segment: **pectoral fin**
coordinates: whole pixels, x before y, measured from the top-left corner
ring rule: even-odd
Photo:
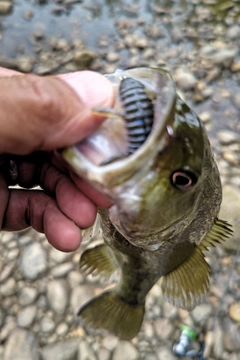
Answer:
[[[139,331],[142,324],[144,313],[144,306],[129,304],[118,296],[116,292],[112,291],[104,293],[98,297],[95,298],[89,302],[80,309],[78,314],[81,320],[87,329],[106,330],[124,340],[129,340],[136,336]]]
[[[215,244],[220,242],[231,235],[232,231],[227,223],[222,220],[216,219],[215,223],[211,229],[194,251],[193,254],[174,270],[162,278],[161,283],[164,298],[171,303],[176,306],[190,311],[196,306],[203,301],[208,292],[209,286],[210,268],[206,261],[205,262],[203,251],[208,249],[208,247],[213,247]]]
[[[109,247],[104,244],[99,245],[94,247],[86,250],[83,253],[80,260],[80,268],[86,275],[91,274],[95,276],[100,274],[100,277],[106,281],[110,281],[116,273],[117,269],[117,265],[114,254]]]

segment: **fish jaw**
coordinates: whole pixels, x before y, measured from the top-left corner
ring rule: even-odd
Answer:
[[[122,121],[119,117],[115,118],[110,118],[92,135],[82,142],[63,151],[63,156],[77,174],[86,180],[95,188],[110,198],[114,204],[108,212],[112,223],[125,238],[134,245],[151,250],[155,250],[170,237],[186,228],[196,215],[196,208],[201,200],[203,173],[201,175],[204,152],[203,130],[199,120],[176,95],[175,86],[170,74],[160,69],[140,68],[126,71],[120,71],[108,76],[115,86],[117,95],[119,83],[124,77],[132,77],[143,82],[154,103],[154,117],[152,130],[143,145],[135,152],[128,156],[121,156],[115,161],[101,165],[102,162],[113,156],[124,153],[124,141],[120,140],[121,136]],[[170,178],[173,171],[183,167],[196,173],[200,179],[194,189],[183,193],[172,186]],[[116,153],[107,154],[109,149],[115,149],[119,141],[121,149]],[[108,150],[104,153],[104,145],[106,141]],[[102,147],[100,157],[94,156],[100,154],[99,147]]]
[[[117,94],[119,86],[119,83],[123,78],[128,77],[136,78],[144,84],[151,97],[158,97],[155,102],[155,116],[152,130],[145,142],[135,153],[129,156],[125,156],[127,146],[124,131],[124,120],[118,117],[113,117],[109,118],[91,135],[86,139],[70,148],[63,150],[62,155],[76,173],[91,183],[96,188],[108,196],[114,201],[116,196],[114,188],[124,183],[129,179],[133,177],[154,158],[159,151],[166,146],[168,139],[168,135],[166,131],[167,125],[170,128],[173,118],[173,112],[175,101],[175,85],[169,73],[160,69],[140,68],[123,71],[118,69],[114,74],[105,75],[113,84]],[[118,160],[102,166],[101,163],[109,158],[120,155]],[[119,104],[116,100],[115,108],[119,109]]]

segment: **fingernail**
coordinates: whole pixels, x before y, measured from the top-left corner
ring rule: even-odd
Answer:
[[[103,76],[97,73],[89,71],[81,71],[83,72],[78,72],[60,75],[59,77],[65,81],[71,86],[81,99],[84,104],[90,108],[97,106],[112,106],[114,99],[114,93],[112,84]]]

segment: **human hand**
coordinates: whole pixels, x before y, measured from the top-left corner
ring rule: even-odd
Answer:
[[[92,225],[96,216],[97,206],[106,207],[110,206],[110,201],[93,189],[89,185],[66,170],[63,163],[53,150],[66,147],[72,145],[86,137],[97,128],[104,119],[98,115],[92,113],[91,108],[95,106],[111,106],[114,98],[112,85],[101,75],[88,71],[48,77],[40,77],[33,75],[24,75],[8,70],[0,68],[0,83],[1,89],[0,106],[1,112],[0,127],[0,225],[2,230],[15,231],[31,226],[39,232],[44,232],[50,243],[59,250],[66,251],[76,250],[81,241],[81,230]],[[26,189],[9,189],[9,185],[16,184]],[[44,190],[29,189],[38,185]]]

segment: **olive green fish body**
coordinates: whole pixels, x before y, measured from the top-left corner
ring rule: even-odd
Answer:
[[[174,82],[168,73],[160,69],[139,68],[118,72],[108,77],[114,84],[118,95],[120,82],[127,77],[135,79],[142,83],[141,94],[145,104],[147,96],[147,107],[154,115],[152,128],[141,145],[137,146],[136,152],[129,154],[127,141],[129,134],[125,132],[125,114],[117,97],[115,109],[94,109],[110,118],[103,126],[89,138],[73,147],[64,151],[63,155],[76,172],[98,190],[111,198],[114,204],[109,210],[100,209],[99,214],[104,244],[88,249],[82,254],[80,266],[87,273],[98,274],[109,281],[118,270],[118,280],[114,288],[105,292],[84,305],[79,312],[80,318],[89,329],[104,329],[124,339],[130,339],[137,335],[144,317],[146,296],[155,283],[160,279],[163,298],[175,305],[188,310],[192,309],[202,301],[208,292],[210,271],[203,252],[229,236],[231,231],[227,223],[218,219],[218,215],[222,197],[220,178],[207,135],[199,118],[176,94]],[[135,109],[126,98],[124,101],[129,119],[134,119],[130,126],[137,120],[136,114],[130,114]],[[141,100],[138,96],[138,110],[141,116]]]

